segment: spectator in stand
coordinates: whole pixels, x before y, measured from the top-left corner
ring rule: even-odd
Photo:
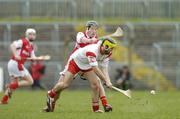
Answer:
[[[42,77],[44,76],[45,72],[45,68],[46,68],[44,64],[40,61],[33,61],[30,66],[29,69],[29,71],[34,81],[34,83],[32,85],[32,89],[37,89],[38,88],[44,90],[42,89],[46,89],[41,85],[41,81],[40,83]]]
[[[126,90],[130,88],[131,86],[131,73],[128,67],[129,66],[123,66],[122,69],[117,69],[118,75],[116,77],[116,85],[115,83],[116,87],[121,88],[124,90]]]

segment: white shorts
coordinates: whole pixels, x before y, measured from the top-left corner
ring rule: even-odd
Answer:
[[[67,70],[66,66],[65,69],[58,74],[63,75],[65,75],[65,73]]]
[[[65,75],[65,73],[68,69],[68,66],[71,59],[71,57],[70,57],[67,62],[64,68],[65,69],[58,74],[63,75]]]
[[[28,70],[23,66],[23,70],[21,72],[18,68],[18,64],[17,61],[15,61],[11,59],[8,63],[8,72],[10,76],[17,77],[23,77],[29,75],[30,75]]]

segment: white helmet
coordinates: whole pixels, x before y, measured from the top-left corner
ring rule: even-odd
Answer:
[[[36,30],[32,28],[28,28],[25,33],[27,39],[29,39],[29,41],[33,42],[35,40],[36,36]]]
[[[28,37],[29,33],[33,33],[36,34],[36,30],[32,28],[28,28],[25,33],[26,37]]]

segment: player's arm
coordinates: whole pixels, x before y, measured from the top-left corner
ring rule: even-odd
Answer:
[[[109,61],[109,57],[103,60],[104,61],[99,62],[99,68],[103,74],[104,74],[107,79],[106,80],[108,83],[112,85],[109,74],[108,69]]]
[[[98,39],[96,38],[86,38],[84,34],[85,33],[79,32],[77,35],[76,40],[77,38],[77,43],[94,43],[98,41]]]
[[[108,71],[108,68],[106,67],[99,67],[103,74],[105,75],[106,79],[107,82],[112,85]]]
[[[96,38],[90,38],[82,37],[81,40],[82,43],[94,43],[98,41],[98,39]]]
[[[106,86],[110,88],[112,87],[112,84],[110,80],[109,75],[107,75],[105,70],[104,69],[102,70],[99,69],[98,66],[93,66],[95,67],[92,67],[94,72],[95,72],[98,77],[105,82]]]
[[[22,40],[16,40],[18,41],[14,41],[10,46],[10,50],[12,53],[12,55],[16,58],[14,59],[21,60],[21,57],[16,53],[17,49],[21,49],[22,47],[22,43],[23,45]]]
[[[51,56],[47,55],[43,55],[41,56],[40,56],[36,57],[38,56],[27,58],[25,59],[27,60],[32,60],[37,61],[46,60],[50,60],[51,58]]]
[[[93,70],[98,77],[105,82],[107,86],[111,88],[112,85],[110,81],[109,80],[98,67],[98,63],[96,59],[96,55],[92,52],[87,52],[86,55],[88,59],[89,63],[92,67]]]

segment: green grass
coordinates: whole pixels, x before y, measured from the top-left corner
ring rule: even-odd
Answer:
[[[133,99],[128,99],[124,96],[117,92],[107,90],[107,97],[109,102],[113,107],[113,111],[109,113],[98,114],[91,111],[91,100],[90,91],[78,91],[80,90],[72,91],[69,90],[62,93],[61,98],[56,106],[55,112],[51,113],[45,113],[40,111],[44,107],[46,98],[46,92],[38,91],[21,91],[19,90],[13,94],[13,98],[10,101],[8,105],[0,105],[0,119],[180,119],[180,92],[177,91],[173,92],[159,92],[155,95],[151,95],[148,91],[133,91]],[[0,96],[2,96],[1,92]]]

